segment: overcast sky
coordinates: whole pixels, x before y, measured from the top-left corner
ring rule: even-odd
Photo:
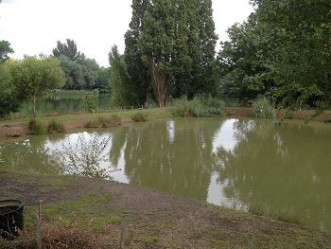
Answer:
[[[79,50],[91,58],[95,58],[99,65],[108,66],[108,53],[113,44],[117,45],[122,53],[124,50],[124,35],[128,28],[131,16],[131,0],[32,0],[2,0],[2,4],[0,4],[0,40],[8,40],[15,51],[13,58],[21,58],[25,55],[51,54],[57,40],[65,41],[66,37],[76,41]],[[226,29],[236,22],[241,22],[246,19],[252,11],[252,7],[248,3],[249,0],[213,0],[214,14],[214,18],[216,25],[216,31],[219,36],[220,40],[226,40],[227,36]]]

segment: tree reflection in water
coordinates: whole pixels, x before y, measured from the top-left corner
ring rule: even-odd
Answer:
[[[67,143],[63,144],[63,158],[66,165],[66,173],[70,175],[78,175],[86,177],[101,178],[110,179],[110,171],[109,167],[102,167],[101,164],[108,161],[109,145],[111,140],[111,136],[105,137],[101,136],[97,134],[87,135],[83,133],[78,135],[77,140],[73,142],[72,139],[68,139]]]

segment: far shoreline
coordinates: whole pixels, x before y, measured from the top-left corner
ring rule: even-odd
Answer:
[[[126,110],[90,113],[77,113],[52,116],[44,116],[36,118],[45,125],[49,122],[54,120],[64,125],[65,129],[65,133],[69,133],[86,129],[86,126],[89,121],[94,121],[100,118],[110,117],[110,116],[115,115],[121,118],[121,123],[117,125],[121,125],[127,123],[133,123],[132,117],[138,113],[144,113],[147,117],[147,121],[159,120],[172,118],[171,107],[164,108],[148,109]],[[13,138],[24,137],[31,135],[31,133],[28,127],[28,123],[31,118],[23,118],[19,119],[0,119],[0,140],[9,140]],[[302,110],[300,111],[290,112],[290,114],[286,114],[285,111],[277,111],[277,122],[282,121],[289,120],[304,121],[306,124],[310,122],[329,123],[331,122],[331,111],[325,111],[315,117],[315,110]],[[254,119],[253,111],[251,107],[226,107],[226,114],[225,118],[250,118]]]

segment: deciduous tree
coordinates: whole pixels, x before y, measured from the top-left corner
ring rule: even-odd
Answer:
[[[31,99],[33,103],[33,115],[36,116],[37,112],[36,106],[38,96],[39,97],[48,90],[51,90],[56,88],[60,88],[63,84],[65,80],[63,71],[60,66],[60,62],[56,58],[48,57],[43,57],[39,58],[33,57],[27,57],[22,60],[14,62],[11,66],[11,74],[18,94],[22,99],[24,98]]]
[[[9,58],[8,55],[9,54],[14,53],[14,51],[11,47],[10,43],[7,41],[4,40],[0,41],[0,63],[3,62]]]
[[[10,71],[8,67],[7,62],[5,63],[1,63],[0,66],[0,117],[2,117],[16,111],[20,105],[22,101],[18,98],[15,87]]]

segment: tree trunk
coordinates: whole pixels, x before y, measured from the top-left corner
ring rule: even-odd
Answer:
[[[156,96],[158,103],[158,105],[160,108],[165,107],[166,94],[167,90],[166,74],[165,72],[161,72],[156,64],[152,62],[151,64],[152,80],[152,84],[155,96]]]
[[[36,105],[37,97],[35,93],[33,96],[33,116],[36,117],[37,115]]]

